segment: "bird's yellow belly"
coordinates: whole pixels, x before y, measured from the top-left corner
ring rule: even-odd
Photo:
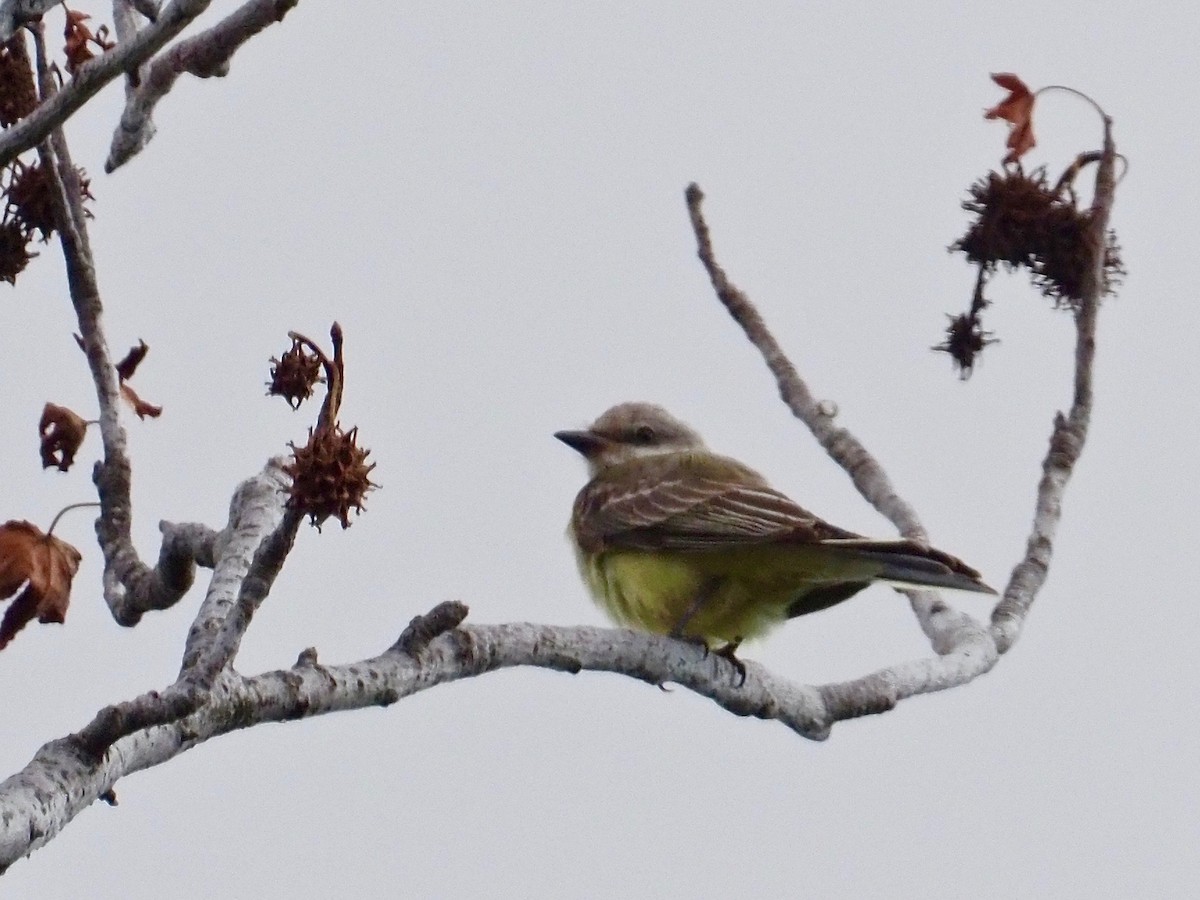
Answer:
[[[785,619],[788,605],[797,592],[794,577],[781,582],[760,576],[763,569],[746,559],[747,566],[731,566],[725,554],[654,554],[632,551],[617,551],[579,557],[580,568],[595,600],[616,623],[659,634],[670,634],[687,618],[680,635],[703,638],[711,644],[757,638]],[[692,611],[698,597],[704,596],[702,602]]]

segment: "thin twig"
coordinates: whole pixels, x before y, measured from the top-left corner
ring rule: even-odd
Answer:
[[[1040,87],[1033,95],[1035,98],[1046,92],[1066,92],[1074,95],[1084,100],[1089,103],[1106,123],[1106,132],[1111,121],[1101,106],[1095,100],[1085,93],[1075,88],[1069,86],[1056,84]]]
[[[113,0],[113,16],[114,28],[118,44],[132,40],[140,30],[143,17],[152,21],[157,18],[157,4],[152,8],[136,9],[137,4],[131,0]],[[144,80],[148,71],[148,60],[125,73],[125,95],[127,104]],[[153,122],[147,119],[140,132],[143,145],[153,137],[155,130]],[[140,0],[143,6],[153,0]]]
[[[66,268],[70,297],[75,311],[82,345],[96,391],[104,456],[93,473],[102,510],[96,524],[98,541],[105,559],[104,596],[117,622],[130,626],[139,620],[144,609],[169,605],[183,595],[176,590],[184,580],[190,586],[190,573],[181,576],[174,552],[167,557],[170,573],[148,568],[132,545],[131,467],[126,450],[126,435],[119,418],[120,398],[117,375],[107,346],[102,324],[103,308],[88,237],[87,220],[80,181],[61,128],[54,128],[38,150],[51,187],[58,234]],[[38,81],[44,104],[53,103],[59,92],[47,61],[42,23],[32,25],[37,57]]]
[[[101,506],[97,501],[85,501],[76,503],[70,504],[60,509],[45,532],[47,536],[51,535],[62,517],[66,513],[73,510],[83,508],[93,508]]]
[[[732,283],[716,260],[708,227],[701,209],[704,194],[694,182],[686,189],[686,200],[700,259],[708,273],[719,300],[760,353],[776,380],[781,397],[796,417],[804,423],[830,457],[846,472],[861,495],[896,526],[903,536],[927,544],[927,535],[914,509],[898,494],[881,466],[859,441],[845,429],[834,425],[825,405],[817,402],[748,297]],[[973,618],[950,607],[931,591],[904,591],[919,622],[937,653],[951,653],[960,636],[977,632],[981,626]]]
[[[781,397],[796,417],[804,423],[830,457],[845,470],[862,496],[895,525],[904,537],[923,542],[927,542],[927,535],[914,509],[898,495],[883,469],[859,441],[845,429],[835,426],[825,407],[817,402],[747,296],[730,282],[715,258],[708,227],[702,213],[701,206],[704,196],[699,186],[693,183],[686,190],[687,205],[698,246],[698,255],[709,275],[718,298],[760,353],[776,380]]]

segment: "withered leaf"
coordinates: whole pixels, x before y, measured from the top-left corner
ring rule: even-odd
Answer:
[[[142,420],[148,417],[157,418],[162,414],[163,408],[152,404],[144,400],[126,383],[122,382],[120,387],[121,396],[129,403],[136,415]]]
[[[65,7],[66,15],[64,54],[67,58],[66,69],[73,75],[81,65],[95,56],[88,44],[92,44],[102,51],[110,49],[115,45],[109,38],[109,29],[102,24],[94,34],[85,23],[92,16],[78,11],[73,11]]]
[[[138,366],[148,353],[149,347],[143,340],[139,339],[138,345],[130,349],[126,355],[115,367],[121,381],[126,381],[133,376]]]
[[[131,406],[140,419],[144,419],[148,417],[156,418],[162,414],[163,408],[152,404],[142,399],[128,384],[128,379],[132,377],[138,367],[149,351],[149,346],[140,338],[138,345],[132,348],[121,361],[116,364],[115,368],[119,378],[119,384],[121,395]]]
[[[71,582],[79,567],[82,555],[71,545],[45,533],[27,521],[11,520],[0,526],[0,597],[16,595],[0,623],[0,649],[4,648],[21,628],[36,617],[42,623],[63,623],[68,606]]]
[[[43,468],[56,467],[61,471],[68,471],[86,434],[87,423],[84,419],[68,408],[46,402],[39,424],[39,432],[41,436],[40,452]]]
[[[1017,75],[1010,73],[994,73],[990,76],[999,86],[1009,91],[1008,95],[998,104],[985,112],[985,119],[1003,119],[1010,124],[1006,145],[1010,149],[1003,162],[1015,162],[1025,153],[1036,145],[1032,127],[1032,115],[1035,97],[1026,84]]]

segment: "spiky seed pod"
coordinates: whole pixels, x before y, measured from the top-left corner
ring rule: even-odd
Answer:
[[[376,464],[366,462],[370,450],[356,446],[357,427],[345,432],[336,424],[329,428],[310,430],[308,443],[301,448],[292,444],[293,458],[284,468],[293,479],[289,506],[309,518],[318,529],[328,517],[336,516],[344,529],[350,526],[350,509],[362,513],[366,493],[378,486],[368,479]]]
[[[989,331],[984,331],[981,323],[975,314],[965,313],[955,316],[948,316],[949,320],[944,341],[932,349],[950,354],[961,378],[965,380],[970,377],[976,356],[988,345],[998,342]]]
[[[312,395],[314,387],[320,380],[321,360],[314,354],[310,353],[300,341],[293,340],[293,346],[280,358],[271,357],[271,380],[268,384],[268,395],[282,396],[293,409],[297,409],[301,403]]]
[[[1019,169],[992,172],[972,185],[962,207],[976,216],[966,232],[950,249],[963,252],[972,263],[991,268],[1003,263],[1007,268],[1026,267],[1038,288],[1058,306],[1076,307],[1081,300],[1091,256],[1087,243],[1090,213],[1076,207],[1073,197],[1049,186],[1044,167],[1027,174]],[[1104,293],[1110,293],[1124,272],[1114,234],[1110,233],[1106,242]]]
[[[18,221],[11,219],[0,224],[0,280],[14,285],[16,277],[24,270],[28,263],[36,254],[32,254],[28,251],[29,237],[26,231]]]
[[[23,32],[19,29],[8,41],[0,45],[0,126],[7,128],[26,116],[39,104],[32,69]]]
[[[35,230],[41,232],[40,241],[47,242],[57,227],[53,188],[51,181],[40,162],[27,165],[17,161],[13,165],[12,175],[5,193],[12,213],[30,234]],[[90,191],[90,181],[82,168],[77,168],[76,172],[81,200],[95,200]]]

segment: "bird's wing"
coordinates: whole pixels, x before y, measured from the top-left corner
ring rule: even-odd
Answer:
[[[592,480],[577,497],[573,521],[576,537],[585,550],[617,549],[694,551],[723,549],[780,541],[810,543],[833,539],[852,540],[859,536],[826,523],[768,485],[756,472],[732,460],[680,453],[657,459],[643,459],[617,468]]]

